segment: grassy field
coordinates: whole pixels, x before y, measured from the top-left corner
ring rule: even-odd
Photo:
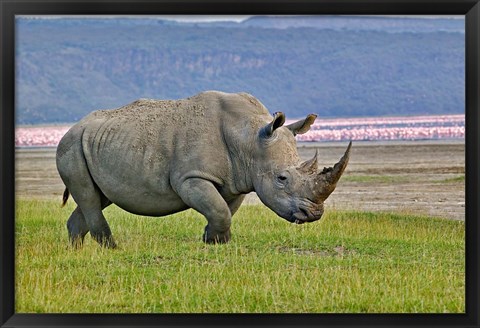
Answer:
[[[18,199],[16,213],[16,312],[137,313],[184,312],[291,313],[382,313],[389,312],[412,313],[457,313],[465,311],[464,222],[397,214],[327,211],[321,221],[311,224],[293,225],[279,218],[266,207],[259,205],[242,206],[233,219],[231,243],[224,245],[205,245],[200,240],[206,220],[199,214],[191,210],[163,218],[150,218],[131,215],[112,205],[104,211],[119,246],[116,250],[101,249],[88,235],[83,249],[77,250],[68,247],[66,221],[75,204],[71,199],[65,208],[60,208],[59,201]]]

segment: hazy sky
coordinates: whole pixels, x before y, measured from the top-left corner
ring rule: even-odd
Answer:
[[[222,21],[233,21],[240,22],[252,16],[250,15],[18,15],[17,18],[44,19],[86,18],[99,19],[107,19],[124,18],[141,19],[143,18],[154,19],[171,20],[189,22],[199,22]]]
[[[183,22],[201,22],[224,21],[231,21],[240,22],[252,16],[253,15],[87,15],[44,15],[40,16],[36,15],[20,15],[19,18],[44,19],[71,18],[85,18],[102,19],[129,18],[140,19],[144,18],[155,19],[171,20]],[[427,18],[436,19],[463,19],[466,17],[462,15],[447,15],[445,16],[431,15],[364,15],[366,17],[382,17],[405,18],[420,18],[429,19]],[[289,16],[299,16],[297,15],[264,15],[267,16],[276,16],[280,17]],[[363,15],[354,15],[350,16],[359,17]]]

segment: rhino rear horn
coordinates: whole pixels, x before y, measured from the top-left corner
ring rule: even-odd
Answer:
[[[335,164],[334,167],[324,168],[323,171],[318,174],[316,178],[317,182],[321,185],[320,192],[322,194],[322,198],[326,199],[334,190],[338,181],[343,173],[348,163],[352,143],[351,140],[344,154],[338,163]]]
[[[285,115],[281,112],[277,112],[273,114],[274,117],[272,121],[262,128],[261,127],[260,134],[261,136],[266,137],[268,138],[272,136],[274,131],[285,123]]]
[[[308,174],[314,174],[317,172],[318,166],[317,161],[318,153],[318,149],[316,149],[315,153],[312,159],[306,161],[302,163],[298,169],[300,172]]]
[[[318,115],[312,114],[310,114],[304,119],[285,126],[294,134],[295,137],[297,134],[303,134],[309,131],[310,127],[314,122],[317,116]]]

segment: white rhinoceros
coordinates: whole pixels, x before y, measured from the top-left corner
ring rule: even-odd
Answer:
[[[307,132],[317,116],[310,114],[303,120],[284,126],[285,115],[278,112],[271,116],[266,108],[254,97],[246,93],[230,94],[209,90],[189,98],[178,100],[154,100],[142,99],[117,109],[92,112],[71,128],[59,143],[56,156],[58,170],[66,187],[63,197],[63,205],[71,194],[78,205],[69,218],[67,225],[70,241],[75,245],[80,245],[88,231],[103,246],[112,247],[116,245],[102,210],[113,203],[131,213],[150,216],[163,216],[192,208],[204,215],[208,221],[202,240],[208,243],[227,242],[230,238],[231,218],[241,204],[246,194],[255,191],[262,202],[284,219],[297,224],[319,220],[322,215],[324,201],[333,191],[348,162],[351,143],[338,163],[317,173],[317,156],[301,164],[297,153],[295,135]]]

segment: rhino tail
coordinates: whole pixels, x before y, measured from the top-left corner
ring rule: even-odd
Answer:
[[[70,193],[68,189],[69,188],[65,188],[63,195],[62,203],[61,207],[64,207],[69,197]]]

